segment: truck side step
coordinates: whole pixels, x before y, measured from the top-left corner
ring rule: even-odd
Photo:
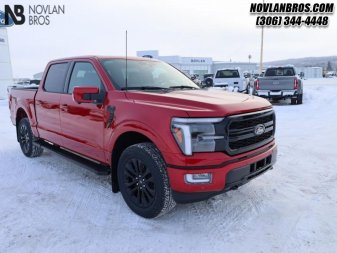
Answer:
[[[76,153],[74,153],[68,150],[52,144],[48,142],[41,140],[37,142],[44,148],[50,150],[63,157],[66,158],[71,161],[76,163],[81,166],[98,175],[108,175],[112,172],[109,166],[84,157]]]

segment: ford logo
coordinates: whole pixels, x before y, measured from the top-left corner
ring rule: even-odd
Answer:
[[[260,124],[256,125],[254,132],[256,136],[257,135],[258,136],[263,134],[265,131],[265,126],[263,124]]]

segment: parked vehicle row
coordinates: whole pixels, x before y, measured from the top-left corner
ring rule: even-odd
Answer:
[[[210,88],[208,87],[223,88],[232,87],[232,91],[251,93],[251,94],[275,101],[281,100],[290,99],[291,104],[303,104],[303,73],[297,74],[293,66],[280,66],[278,67],[270,67],[266,69],[260,74],[251,74],[248,72],[242,72],[237,68],[232,68],[220,69],[216,71],[215,75],[211,74],[205,74],[204,79],[201,84],[201,87]]]

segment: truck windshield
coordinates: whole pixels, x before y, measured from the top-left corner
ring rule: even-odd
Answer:
[[[240,76],[238,70],[218,70],[216,74],[216,78],[239,78]]]
[[[265,76],[294,76],[295,74],[294,69],[290,67],[286,68],[268,68],[265,73]]]
[[[148,90],[173,89],[200,89],[197,85],[178,70],[168,64],[159,61],[145,60],[128,60],[127,65],[127,89]],[[125,59],[102,59],[101,62],[111,81],[117,89],[125,89],[126,79],[126,63]]]

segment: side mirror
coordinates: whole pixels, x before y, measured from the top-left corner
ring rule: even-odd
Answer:
[[[99,88],[97,87],[74,87],[73,92],[73,100],[77,102],[78,104],[85,103],[97,103],[97,100],[99,92]]]

